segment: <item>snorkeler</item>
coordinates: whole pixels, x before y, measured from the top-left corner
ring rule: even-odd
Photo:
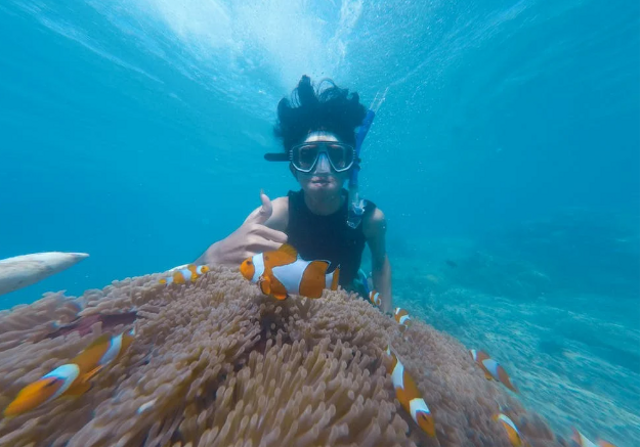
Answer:
[[[278,105],[278,121],[275,127],[275,135],[283,141],[284,153],[266,154],[265,159],[269,161],[286,161],[302,190],[271,200],[261,191],[262,205],[251,213],[240,227],[229,236],[211,245],[195,264],[218,264],[238,266],[247,258],[259,253],[276,250],[286,242],[295,248],[302,259],[309,260],[325,260],[331,262],[331,268],[340,267],[339,285],[347,291],[364,292],[357,287],[362,254],[366,242],[371,250],[373,287],[381,296],[381,310],[386,313],[392,311],[391,270],[385,246],[386,221],[383,212],[372,202],[358,198],[357,219],[354,224],[350,194],[343,186],[359,167],[355,129],[363,124],[368,111],[359,101],[359,96],[330,82],[330,87],[315,92],[309,77],[303,76],[290,100],[283,98]]]

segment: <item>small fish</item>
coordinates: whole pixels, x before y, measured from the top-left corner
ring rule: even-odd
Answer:
[[[426,403],[422,397],[415,383],[402,364],[395,353],[391,349],[388,345],[386,353],[391,359],[391,365],[387,371],[391,375],[391,379],[396,392],[396,397],[405,410],[410,414],[412,418],[424,432],[433,437],[436,437],[434,418]]]
[[[369,299],[372,304],[376,306],[380,306],[382,304],[379,292],[372,290],[369,294]]]
[[[407,311],[401,308],[397,307],[394,311],[394,317],[397,322],[400,326],[402,331],[403,331],[409,328],[411,324],[411,319]]]
[[[577,429],[573,428],[573,434],[571,439],[574,445],[578,447],[616,447],[612,443],[600,439],[597,444],[594,443],[587,438],[581,433]]]
[[[458,265],[457,263],[451,260],[448,259],[445,261],[448,266],[452,268],[456,268]]]
[[[133,329],[131,331],[114,336],[107,334],[100,336],[69,363],[58,367],[46,374],[36,381],[24,387],[10,404],[4,410],[4,417],[13,417],[32,410],[60,396],[78,396],[83,394],[91,388],[90,380],[107,365],[120,357],[132,343],[135,333]]]
[[[515,424],[509,417],[502,413],[500,413],[495,415],[493,419],[501,423],[507,433],[508,438],[510,442],[513,447],[522,447],[526,445],[523,440],[521,435],[518,429]]]
[[[0,260],[0,295],[5,294],[26,287],[64,270],[74,265],[90,255],[81,253],[45,252],[6,258],[8,259]]]
[[[28,385],[21,390],[16,397],[4,410],[4,417],[13,417],[31,410],[64,394],[76,381],[80,373],[77,365],[71,364],[65,364],[55,369],[43,376],[38,380]]]
[[[132,343],[135,335],[135,330],[133,329],[127,332],[112,336],[108,334],[104,334],[99,337],[71,362],[77,364],[83,373],[89,373],[97,368],[102,368],[115,360],[119,359]]]
[[[184,267],[174,269],[172,275],[165,278],[159,280],[159,283],[164,284],[169,284],[173,283],[178,284],[184,284],[188,282],[195,282],[198,277],[201,276],[210,270],[209,266],[203,265],[190,264]]]
[[[257,284],[262,292],[266,295],[270,295],[279,300],[285,300],[289,294],[295,294],[313,298],[319,298],[325,288],[333,290],[337,289],[339,277],[339,266],[332,273],[326,273],[330,263],[326,261],[308,261],[301,259],[295,248],[288,244],[284,244],[277,250],[258,254],[246,259],[240,266],[240,271],[245,278]]]
[[[81,337],[91,333],[91,326],[99,321],[103,331],[119,325],[129,325],[135,322],[137,317],[137,311],[132,311],[116,314],[96,314],[78,317],[71,322],[61,326],[55,326],[53,331],[47,334],[45,338],[54,338],[66,335],[72,332],[77,332]]]
[[[506,371],[501,365],[491,358],[490,358],[488,354],[480,350],[471,349],[470,352],[472,358],[480,367],[483,371],[487,380],[495,380],[501,383],[514,392],[518,392],[517,388],[512,383],[509,376]]]

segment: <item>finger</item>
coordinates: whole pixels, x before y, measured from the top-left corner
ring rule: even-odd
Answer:
[[[256,254],[258,253],[262,253],[270,251],[274,251],[278,249],[282,244],[266,239],[260,239],[254,243],[250,244],[247,248],[252,252]]]
[[[288,238],[287,234],[281,231],[276,230],[270,228],[263,225],[260,225],[257,230],[253,234],[262,238],[272,241],[281,245],[287,242]]]
[[[263,224],[272,216],[273,208],[271,202],[268,196],[267,196],[262,189],[260,192],[260,196],[262,203],[260,210],[258,213],[256,223]]]
[[[261,189],[260,196],[262,203],[261,207],[258,208],[251,213],[244,223],[254,223],[263,224],[272,216],[273,208],[271,202],[267,195]]]

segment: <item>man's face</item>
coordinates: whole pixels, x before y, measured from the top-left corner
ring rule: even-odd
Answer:
[[[318,160],[313,170],[308,173],[294,171],[296,177],[305,193],[317,199],[333,196],[341,191],[344,182],[348,180],[350,175],[350,170],[338,173],[332,167],[326,153],[320,153]],[[340,142],[340,139],[334,133],[323,131],[317,131],[309,134],[303,142],[308,143],[323,141],[326,142]]]

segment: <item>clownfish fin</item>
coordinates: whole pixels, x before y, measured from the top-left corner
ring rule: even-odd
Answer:
[[[273,297],[281,301],[286,299],[288,296],[287,294],[283,294],[275,293],[277,294],[272,294]]]
[[[497,369],[498,379],[502,384],[515,393],[519,393],[517,388],[512,382],[510,377],[504,368],[500,365],[498,365]]]
[[[266,295],[270,295],[271,291],[270,283],[270,279],[266,276],[262,275],[258,280],[258,286],[262,293]]]
[[[519,391],[518,389],[512,381],[507,377],[505,381],[501,381],[503,384],[504,385],[513,392],[515,393],[519,393]]]
[[[85,374],[81,377],[81,382],[87,382],[90,380],[104,368],[104,365],[100,365]]]
[[[159,283],[164,285],[167,284],[167,280],[163,278],[159,280]]]
[[[317,261],[311,261],[308,265],[305,270],[305,274],[308,270],[308,272],[312,272],[317,275],[321,276],[325,274],[328,268],[330,263],[327,261],[319,260],[315,260]]]
[[[98,346],[104,345],[110,341],[111,335],[107,333],[106,333],[99,336],[86,347],[82,352],[86,352]]]
[[[338,285],[339,281],[340,271],[340,265],[338,265],[332,274],[332,280],[330,289],[333,290],[337,290]]]
[[[278,251],[284,254],[285,254],[291,258],[291,262],[295,261],[298,257],[298,253],[296,249],[291,245],[287,243],[283,243],[278,249]]]
[[[75,397],[80,396],[84,394],[91,389],[93,385],[87,380],[86,381],[82,380],[76,380],[73,385],[68,388],[61,396],[71,396]]]

